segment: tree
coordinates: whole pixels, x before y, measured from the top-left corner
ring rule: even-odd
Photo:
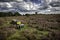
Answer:
[[[17,12],[15,12],[14,16],[20,16],[21,14]]]
[[[34,13],[37,14],[37,12]]]

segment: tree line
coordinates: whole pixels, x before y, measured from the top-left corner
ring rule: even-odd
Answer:
[[[17,12],[12,13],[14,12],[0,12],[0,17],[4,17],[15,16],[22,16],[21,14]],[[28,14],[28,13],[24,15],[23,16],[26,16],[37,15],[37,12],[34,13],[36,14]]]
[[[10,12],[0,12],[0,17],[4,17],[11,16],[20,16],[21,14],[17,12],[14,13]]]

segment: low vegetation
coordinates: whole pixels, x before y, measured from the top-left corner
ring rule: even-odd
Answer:
[[[60,40],[60,14],[52,14],[54,15],[50,14],[52,15],[45,14],[47,15],[43,14],[44,15],[40,14],[39,15],[37,14],[33,15],[29,15],[19,16],[15,16],[11,17],[13,16],[7,17],[0,17],[0,40]],[[10,25],[10,21],[13,19],[17,19],[20,20],[24,25],[25,23],[24,28],[18,29],[16,29],[16,26],[11,24]]]

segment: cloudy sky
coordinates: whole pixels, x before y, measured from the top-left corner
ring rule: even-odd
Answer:
[[[0,11],[14,11],[12,12],[16,11],[21,12],[26,12],[35,11],[46,10],[47,8],[48,11],[53,10],[55,10],[55,6],[54,8],[47,3],[51,2],[55,0],[0,0]],[[56,7],[56,9],[57,9],[57,8]],[[58,7],[58,9],[59,9],[59,8]]]

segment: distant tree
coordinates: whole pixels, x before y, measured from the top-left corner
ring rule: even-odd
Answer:
[[[35,14],[38,14],[36,11]]]
[[[30,16],[30,14],[25,14],[25,16]]]
[[[15,12],[14,16],[21,16],[21,14],[17,12]]]
[[[4,14],[6,13],[0,12],[0,17],[4,17],[5,15]]]
[[[11,12],[0,12],[0,17],[4,17],[11,16],[21,16],[21,14],[17,12],[14,13],[14,14]]]

